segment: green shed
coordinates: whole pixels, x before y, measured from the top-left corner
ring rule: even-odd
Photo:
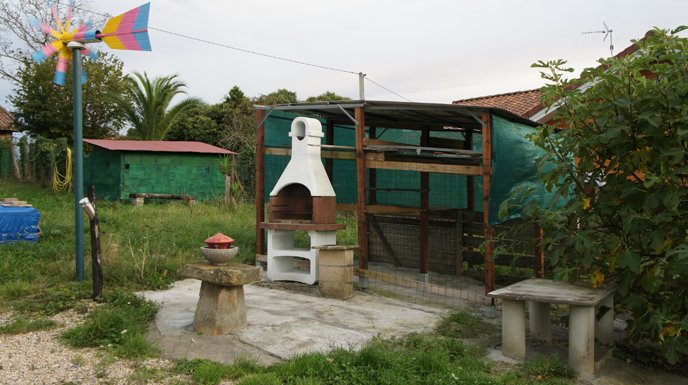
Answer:
[[[225,188],[225,182],[219,164],[222,157],[237,154],[231,151],[200,142],[184,141],[149,141],[84,139],[89,146],[84,162],[84,186],[95,185],[99,198],[113,200],[128,199],[130,194],[167,194],[190,195],[199,201],[223,197]]]

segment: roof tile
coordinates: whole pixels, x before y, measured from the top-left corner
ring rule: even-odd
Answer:
[[[492,107],[501,108],[523,117],[527,118],[530,116],[529,112],[540,103],[541,94],[539,89],[534,89],[507,93],[459,100],[454,101],[453,104],[471,106]]]
[[[12,115],[4,108],[0,106],[0,131],[16,131],[16,128],[14,126],[14,120]]]

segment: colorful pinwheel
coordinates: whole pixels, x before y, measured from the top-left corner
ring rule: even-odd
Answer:
[[[59,17],[57,6],[53,4],[51,8],[52,16],[59,30],[53,29],[44,23],[35,20],[34,23],[46,34],[56,39],[46,44],[43,48],[32,55],[33,60],[38,63],[43,61],[57,53],[58,57],[55,74],[53,80],[57,85],[64,85],[66,73],[67,64],[72,62],[72,51],[67,44],[74,42],[82,44],[93,43],[103,41],[112,49],[143,51],[150,51],[151,47],[148,35],[148,22],[150,2],[108,20],[106,24],[102,30],[93,29],[90,23],[83,24],[77,28],[71,25],[74,7],[74,0],[70,0],[64,24]],[[93,60],[97,60],[98,53],[86,47],[81,52]],[[85,76],[82,75],[82,82],[85,82]]]

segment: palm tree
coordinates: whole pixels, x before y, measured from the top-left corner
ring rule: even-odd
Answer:
[[[183,89],[187,87],[185,83],[177,79],[177,75],[163,76],[155,78],[151,80],[146,73],[135,72],[126,77],[127,88],[124,95],[112,95],[113,100],[123,111],[132,127],[128,132],[128,136],[143,140],[162,140],[169,129],[176,120],[180,113],[194,104],[200,101],[195,98],[188,98],[171,107],[170,106],[172,99],[179,94],[187,94]]]

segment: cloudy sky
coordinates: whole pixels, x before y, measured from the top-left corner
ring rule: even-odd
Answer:
[[[595,65],[597,58],[609,55],[609,40],[602,42],[603,34],[581,34],[587,31],[601,30],[603,21],[612,29],[616,53],[654,27],[671,28],[688,23],[688,1],[680,0],[567,0],[421,0],[352,0],[348,1],[314,0],[259,0],[247,1],[225,0],[153,0],[151,7],[150,32],[153,52],[115,52],[124,62],[126,71],[145,71],[154,76],[177,73],[187,84],[189,94],[215,104],[236,84],[250,97],[284,88],[295,91],[300,100],[330,90],[351,98],[358,98],[358,77],[354,74],[291,63],[183,38],[159,31],[164,30],[210,41],[224,45],[357,73],[362,71],[371,79],[410,100],[420,102],[450,102],[457,99],[535,88],[543,84],[537,71],[529,67],[535,60],[564,58],[577,69]],[[115,15],[141,4],[141,0],[92,0],[93,10]],[[395,95],[367,81],[364,90],[368,99],[402,100]],[[12,89],[3,80],[0,84],[0,102],[7,106],[6,96]]]

